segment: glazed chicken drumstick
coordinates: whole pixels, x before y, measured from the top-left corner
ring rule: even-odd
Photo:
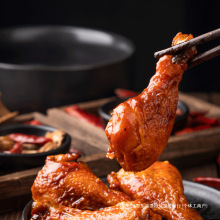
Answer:
[[[186,220],[200,220],[202,219],[196,210],[192,209],[188,203],[184,194],[182,179],[181,175],[178,170],[167,161],[163,162],[157,162],[152,165],[148,168],[142,171],[138,172],[129,172],[122,169],[117,173],[113,172],[108,176],[108,180],[111,188],[119,190],[123,192],[133,199],[141,199],[144,203],[150,204],[150,208],[156,213],[162,216],[163,218],[171,220],[181,219]]]
[[[115,157],[123,168],[128,171],[141,171],[153,164],[159,157],[166,145],[173,128],[176,112],[178,100],[178,86],[182,78],[182,74],[187,68],[187,62],[196,52],[196,48],[193,47],[188,49],[178,56],[166,55],[160,58],[157,64],[155,75],[152,78],[148,86],[141,94],[134,98],[132,98],[116,107],[108,124],[105,131],[110,144],[107,155],[108,158],[112,159]],[[174,45],[184,42],[193,38],[193,36],[180,33],[179,32],[173,40],[173,45]],[[176,63],[174,65],[172,59],[175,58]]]
[[[83,209],[96,210],[100,208],[116,205],[117,203],[125,201],[130,201],[131,199],[127,196],[124,193],[109,189],[99,178],[94,175],[88,166],[84,163],[74,161],[80,156],[76,154],[62,154],[60,155],[52,156],[48,156],[45,165],[36,178],[32,187],[32,196],[34,201],[48,201],[52,205],[62,205],[74,208]]]

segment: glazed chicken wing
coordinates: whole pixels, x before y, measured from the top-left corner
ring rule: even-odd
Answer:
[[[150,81],[149,85],[141,94],[134,98],[132,98],[116,107],[108,124],[105,131],[110,144],[107,155],[107,157],[111,159],[115,157],[123,168],[128,171],[141,171],[148,167],[156,161],[164,149],[166,145],[174,124],[178,100],[178,86],[181,80],[183,72],[187,69],[187,62],[196,52],[195,46],[188,49],[182,54],[175,57],[176,64],[172,63],[173,56],[169,55],[165,55],[158,61],[155,74]],[[179,32],[173,40],[173,46],[193,38],[193,35],[185,35]]]
[[[114,206],[105,208],[96,211],[86,210],[83,211],[78,209],[73,208],[69,208],[64,206],[53,207],[46,203],[37,203],[35,202],[31,213],[32,215],[32,220],[55,220],[59,219],[66,220],[119,220],[145,220],[149,219],[154,220],[162,220],[161,216],[156,214],[151,211],[148,205],[144,204],[140,201],[132,201],[128,202],[121,202]]]
[[[43,201],[47,201],[52,204],[57,205],[62,205],[75,208],[81,209],[85,209],[96,210],[100,208],[116,205],[117,203],[125,201],[130,201],[131,199],[123,193],[108,188],[99,178],[94,175],[87,165],[82,162],[78,162],[74,161],[78,158],[78,154],[67,154],[61,155],[51,156],[47,157],[46,163],[42,170],[38,174],[37,178],[36,178],[32,187],[32,192],[33,200],[41,202]]]
[[[137,172],[127,172],[122,169],[117,173],[112,172],[108,177],[108,179],[111,188],[119,190],[123,192],[133,199],[142,199],[143,202],[150,204],[150,208],[155,212],[163,217],[163,218],[171,220],[181,219],[188,220],[200,220],[202,219],[195,209],[191,209],[184,195],[183,189],[182,178],[178,170],[167,161],[164,162],[156,162],[148,168],[143,171]]]

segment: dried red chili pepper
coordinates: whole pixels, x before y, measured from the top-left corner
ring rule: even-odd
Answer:
[[[69,114],[81,120],[92,124],[103,129],[106,127],[104,125],[101,118],[100,117],[87,112],[76,105],[71,105],[73,106],[66,107],[64,110]]]
[[[191,118],[190,123],[191,126],[196,125],[205,125],[218,126],[220,122],[218,118],[210,118],[203,116],[199,115],[201,116],[194,117],[196,118]]]
[[[116,88],[118,89],[114,89],[116,90],[114,91],[117,97],[122,98],[122,99],[131,97],[139,95],[138,94],[138,93],[134,91],[129,90],[120,88]]]
[[[11,139],[17,142],[23,143],[27,143],[34,144],[43,145],[48,142],[53,141],[49,138],[47,138],[43,136],[30,135],[18,133],[13,133],[9,135],[8,135]]]
[[[196,177],[198,178],[194,178],[193,181],[199,183],[207,185],[215,188],[220,190],[220,178],[206,177]]]
[[[43,124],[39,121],[35,119],[33,120],[24,122],[24,124],[35,125],[41,125]]]
[[[9,153],[10,154],[14,153],[21,154],[23,149],[23,145],[21,143],[17,142],[13,145],[12,149],[11,149],[8,151],[4,151],[4,153]]]
[[[205,130],[213,127],[210,125],[199,125],[201,126],[191,127],[187,127],[179,131],[177,131],[176,130],[175,135],[180,135],[193,132],[196,131]]]
[[[199,112],[197,111],[193,111],[195,112],[190,112],[189,115],[190,117],[194,117],[203,116],[208,113],[206,112],[208,111],[203,111]]]
[[[213,127],[220,126],[220,120],[217,118],[211,118],[204,116],[207,112],[191,112],[188,117],[188,120],[185,128],[179,131],[175,132],[175,135],[178,135],[192,132],[202,130],[209,129]]]

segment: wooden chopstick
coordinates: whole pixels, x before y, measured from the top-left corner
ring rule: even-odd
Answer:
[[[191,59],[188,63],[188,69],[195,66],[200,64],[213,58],[220,55],[220,45],[203,53]]]
[[[215,30],[204,34],[190,40],[180,44],[174,46],[160,51],[154,53],[154,57],[157,59],[163,56],[164,55],[171,55],[176,53],[180,51],[188,48],[194,46],[202,44],[215,39],[219,37],[220,37],[220,28]]]

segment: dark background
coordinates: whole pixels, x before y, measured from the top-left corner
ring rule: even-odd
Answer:
[[[115,32],[123,35],[133,41],[136,47],[133,64],[134,70],[133,75],[134,79],[130,85],[130,88],[139,91],[146,87],[152,75],[154,74],[156,61],[153,56],[153,52],[169,47],[173,38],[177,32],[190,33],[196,36],[220,27],[220,16],[219,12],[220,6],[220,1],[210,0],[178,0],[161,1],[155,0],[150,1],[144,0],[126,0],[122,1],[116,0],[107,1],[103,0],[98,0],[44,1],[11,1],[7,0],[0,3],[0,28],[16,26],[45,25],[66,25],[87,27]],[[197,67],[192,68],[185,73],[180,86],[180,91],[191,92],[209,92],[216,91],[220,92],[220,84],[219,57],[212,60]],[[220,43],[218,39],[216,41],[207,45],[199,47],[199,53]]]

